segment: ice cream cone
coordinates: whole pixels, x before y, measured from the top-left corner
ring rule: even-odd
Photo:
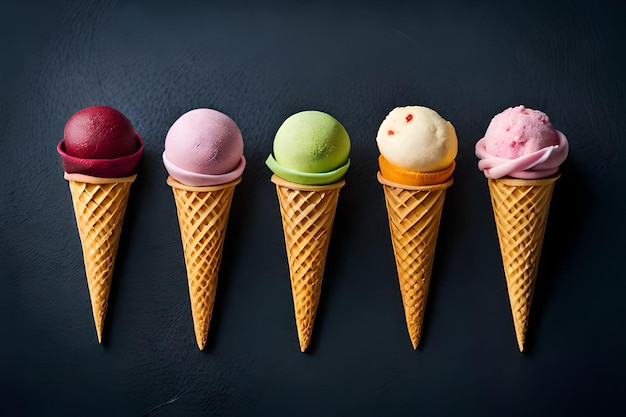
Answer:
[[[201,351],[205,348],[213,309],[225,233],[235,186],[241,181],[241,177],[222,185],[199,187],[187,186],[177,181],[170,176],[166,181],[172,188],[175,199],[185,259],[194,327],[197,344]]]
[[[98,342],[102,344],[102,336],[114,266],[124,217],[131,185],[137,175],[121,178],[103,178],[77,174],[66,174],[65,177],[68,181],[72,197],[75,215],[82,247],[84,262]]]
[[[326,185],[317,186],[296,184],[273,175],[271,179],[276,185],[279,201],[288,259],[295,315],[300,348],[303,353],[309,346],[320,295],[325,265],[340,188],[345,185],[345,180]]]
[[[435,250],[446,190],[452,183],[452,179],[440,184],[420,186],[412,186],[399,184],[388,180],[379,172],[378,177],[379,182],[383,185],[391,235],[408,332],[414,349],[418,346],[422,331],[424,314],[429,288]]]
[[[529,315],[537,274],[541,251],[554,183],[559,178],[559,174],[545,179],[527,180],[509,178],[489,179],[488,181],[500,248],[502,257],[517,340],[520,352],[524,350]]]

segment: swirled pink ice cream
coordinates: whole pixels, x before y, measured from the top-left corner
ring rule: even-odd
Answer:
[[[228,116],[216,110],[205,108],[198,108],[181,115],[170,128],[165,139],[165,150],[163,154],[164,165],[171,177],[184,184],[191,186],[208,186],[224,184],[234,180],[242,175],[246,162],[243,153],[243,142],[240,130],[236,123]]]
[[[535,179],[548,177],[557,173],[560,165],[564,162],[568,154],[569,147],[567,139],[563,133],[554,129],[547,115],[541,111],[530,109],[521,105],[507,109],[493,117],[488,127],[484,137],[477,142],[475,149],[476,156],[480,159],[478,166],[484,173],[487,178],[497,179],[505,176],[522,179]]]

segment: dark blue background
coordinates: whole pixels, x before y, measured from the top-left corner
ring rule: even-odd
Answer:
[[[521,416],[624,415],[626,357],[624,255],[625,212],[624,135],[626,14],[621,2],[303,2],[259,6],[252,2],[75,1],[2,1],[0,15],[0,416],[347,416],[415,415],[432,416]],[[569,139],[571,150],[554,193],[525,355],[517,349],[486,181],[477,168],[473,149],[494,114],[518,103],[545,111]],[[455,125],[460,142],[455,179],[445,203],[422,342],[417,352],[412,350],[404,321],[381,185],[376,180],[378,152],[374,140],[380,122],[393,107],[413,104],[430,106]],[[272,149],[273,136],[285,117],[307,108],[328,112],[342,122],[353,139],[352,164],[340,197],[312,349],[303,355],[298,347],[278,203],[264,160]],[[181,114],[195,107],[213,107],[231,116],[242,128],[248,165],[233,201],[208,348],[200,353],[194,340],[181,244],[173,198],[160,157],[168,128]],[[125,113],[145,140],[146,148],[127,211],[102,346],[97,343],[70,195],[55,148],[67,119],[80,108],[97,104],[110,105]]]

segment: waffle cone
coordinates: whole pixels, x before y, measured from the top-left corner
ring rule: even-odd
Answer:
[[[332,184],[320,186],[310,186],[293,183],[273,175],[272,180],[275,184],[280,205],[280,209],[287,252],[298,337],[301,351],[305,351],[310,343],[316,313],[319,302],[325,265],[340,188],[346,183],[344,179]]]
[[[137,176],[110,179],[86,176],[66,174],[72,198],[75,215],[82,247],[85,269],[98,341],[102,344],[102,336],[114,266],[120,238],[121,231],[131,185]]]
[[[559,175],[550,178],[535,180],[525,180],[506,178],[488,180],[492,204],[504,268],[508,291],[519,350],[523,351],[527,332],[529,315],[537,274],[545,230],[554,184]]]
[[[241,181],[241,177],[229,183],[217,186],[197,187],[187,186],[177,181],[173,177],[168,177],[167,182],[172,188],[175,200],[184,253],[196,342],[201,351],[205,348],[214,304],[225,233],[235,186]]]
[[[388,181],[379,171],[378,178],[383,186],[394,253],[408,333],[414,349],[418,346],[422,331],[424,314],[429,288],[437,239],[446,190],[453,183],[452,179],[440,184],[421,186],[408,186]]]

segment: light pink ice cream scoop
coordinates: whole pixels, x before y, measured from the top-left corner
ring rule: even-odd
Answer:
[[[206,186],[223,184],[238,178],[243,173],[246,163],[243,153],[243,142],[240,130],[235,122],[228,116],[216,110],[204,108],[198,108],[184,114],[170,127],[165,140],[165,150],[163,154],[164,164],[170,176],[182,183],[191,186]]]
[[[553,128],[547,115],[540,111],[531,109],[520,106],[509,108],[495,116],[490,123],[484,137],[477,142],[475,149],[476,156],[480,159],[478,166],[484,173],[486,177],[495,179],[506,176],[523,179],[533,179],[549,177],[557,172],[560,166],[567,157],[569,148],[567,139],[563,133]]]

